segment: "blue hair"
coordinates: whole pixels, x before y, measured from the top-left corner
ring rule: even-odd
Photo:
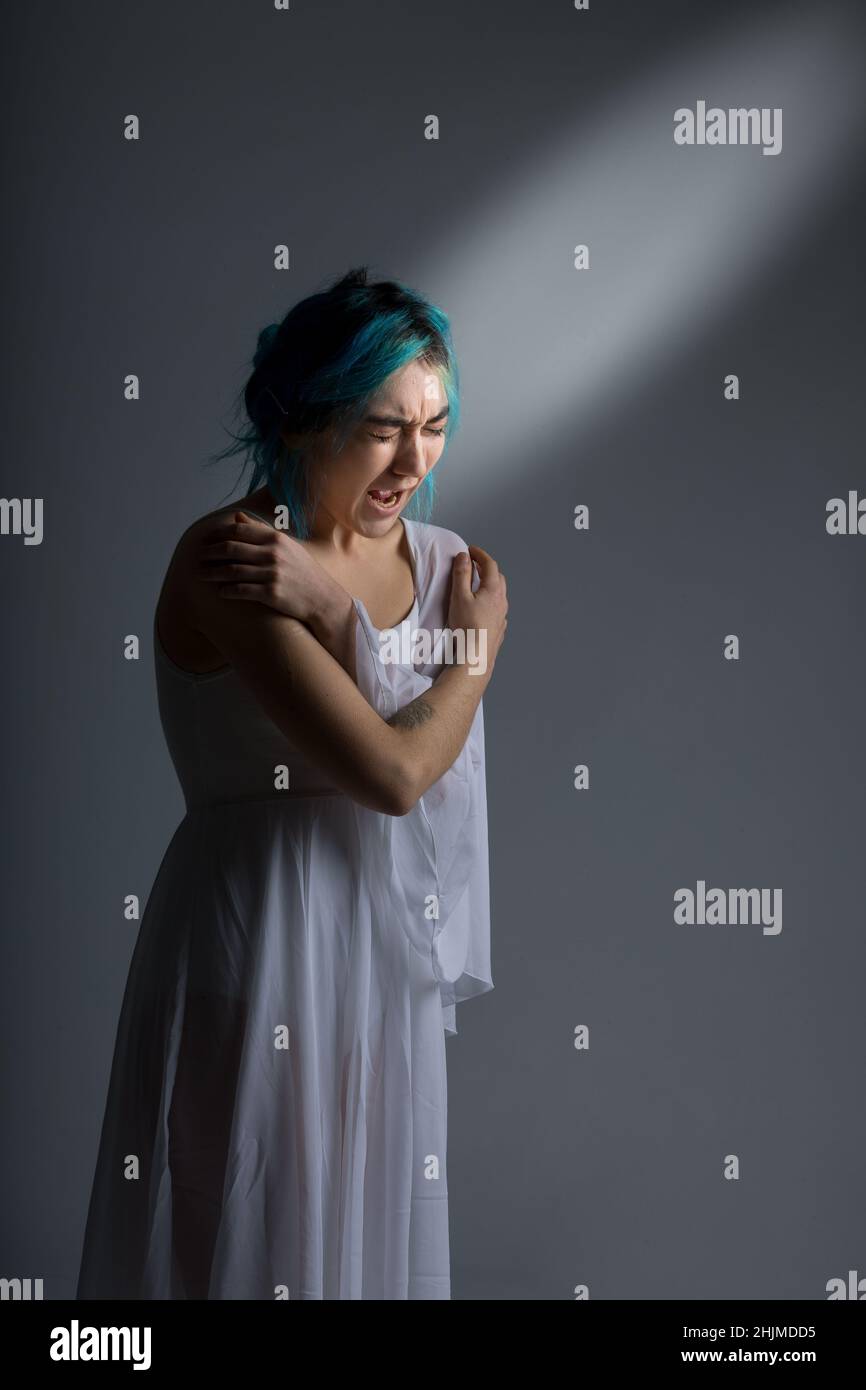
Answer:
[[[252,372],[235,407],[246,415],[249,427],[231,437],[236,442],[209,458],[212,463],[242,452],[245,459],[240,475],[250,469],[248,492],[265,485],[287,509],[292,534],[301,540],[309,536],[316,505],[309,462],[311,438],[327,429],[334,430],[338,453],[367,411],[370,400],[392,373],[418,359],[438,374],[450,408],[444,429],[446,448],[459,424],[459,378],[448,319],[444,312],[410,288],[394,280],[369,283],[366,265],[351,270],[327,288],[296,303],[279,323],[270,324],[259,333]],[[403,514],[418,520],[429,520],[436,496],[432,470],[418,487]],[[290,445],[285,433],[297,441]]]

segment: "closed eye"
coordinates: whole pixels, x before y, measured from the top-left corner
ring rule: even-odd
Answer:
[[[398,434],[384,435],[368,431],[369,436],[381,442],[392,442]],[[444,436],[445,428],[431,428],[426,431],[429,434],[438,437]]]

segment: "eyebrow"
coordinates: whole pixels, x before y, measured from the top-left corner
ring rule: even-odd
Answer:
[[[396,427],[412,423],[407,417],[388,416],[376,414],[368,414],[363,422]],[[441,411],[426,421],[426,425],[439,421],[447,417],[450,407],[446,404]]]

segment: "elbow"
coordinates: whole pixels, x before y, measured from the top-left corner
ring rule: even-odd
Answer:
[[[398,764],[385,770],[377,780],[375,787],[371,788],[366,803],[371,808],[389,816],[402,817],[408,814],[418,802],[422,790],[417,784],[417,780],[410,769]]]
[[[386,811],[386,814],[396,817],[404,817],[412,810],[419,800],[419,796],[414,793],[398,792],[392,798]]]
[[[335,780],[342,790],[351,800],[367,809],[393,817],[402,817],[408,814],[418,802],[423,790],[410,770],[399,761],[388,758],[378,760],[371,766],[368,761],[365,765],[343,766]]]
[[[416,789],[406,782],[399,782],[382,789],[381,803],[380,808],[385,814],[394,817],[404,817],[412,810],[419,800],[419,794]]]
[[[351,771],[344,767],[343,788],[352,799],[369,809],[393,817],[404,817],[412,811],[429,785],[431,779],[425,780],[426,771],[417,751],[405,746],[405,741],[399,731],[387,729],[385,738],[378,743],[374,750],[366,749],[364,757],[356,756],[351,760]]]
[[[354,798],[362,805],[369,809],[391,817],[402,817],[408,814],[417,802],[418,797],[412,797],[392,787],[378,786],[375,788],[365,789],[363,793]]]

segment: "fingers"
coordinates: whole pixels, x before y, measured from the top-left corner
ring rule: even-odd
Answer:
[[[468,550],[479,570],[481,585],[493,588],[500,580],[504,588],[504,578],[496,562],[490,554],[478,546],[469,545]]]
[[[452,594],[460,594],[468,597],[472,596],[471,586],[473,567],[465,552],[460,552],[454,558],[452,564]]]
[[[259,517],[241,510],[234,513],[234,522],[241,525],[248,525],[254,528],[262,528],[271,533],[274,529],[270,524]]]
[[[224,583],[220,590],[220,595],[226,598],[260,602],[267,605],[263,593],[262,584],[238,582],[236,583]]]
[[[272,579],[271,571],[255,565],[248,565],[231,562],[216,562],[211,565],[204,565],[199,568],[196,578],[203,582],[217,584],[233,583],[239,581],[250,582],[260,589],[262,585],[270,583]]]
[[[279,535],[274,528],[260,519],[238,511],[231,516],[216,521],[208,529],[202,542],[203,546],[219,543],[229,538],[239,539],[251,544],[262,544]]]
[[[491,555],[480,547],[475,545],[469,545],[468,549],[472,558],[478,567],[483,582],[490,582],[499,574],[498,565]]]
[[[244,564],[234,560],[215,560],[210,564],[201,564],[196,572],[196,578],[206,584],[235,584],[241,582],[263,586],[273,589],[278,585],[278,575],[271,564]]]
[[[271,551],[258,544],[232,539],[222,539],[204,543],[200,556],[201,567],[208,567],[212,564],[230,560],[252,564],[268,563],[271,558]]]

